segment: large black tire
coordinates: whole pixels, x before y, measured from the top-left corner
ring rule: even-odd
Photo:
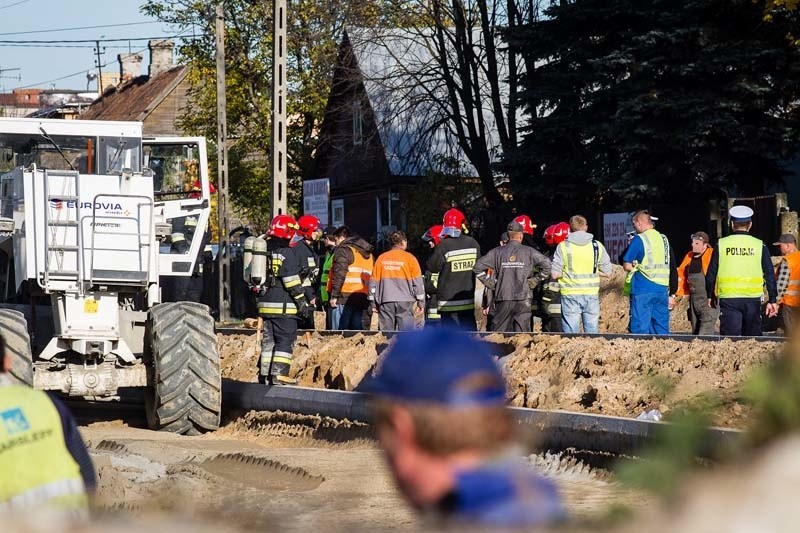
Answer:
[[[5,357],[10,359],[11,364],[9,374],[14,381],[20,384],[29,386],[33,386],[33,370],[32,353],[29,334],[27,327],[27,321],[23,313],[12,309],[0,309],[0,331],[5,341]]]
[[[221,371],[214,330],[214,322],[207,306],[192,302],[159,303],[150,310],[149,331],[149,362],[152,366],[153,386],[146,389],[146,407],[148,422],[151,429],[189,435],[194,435],[219,429],[221,406]]]

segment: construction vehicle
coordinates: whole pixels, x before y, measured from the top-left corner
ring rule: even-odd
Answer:
[[[210,194],[204,138],[144,138],[140,122],[121,122],[0,118],[0,328],[6,340],[6,354],[11,360],[10,376],[19,382],[67,396],[95,400],[116,400],[129,387],[144,387],[147,418],[150,428],[184,434],[196,434],[219,427],[221,399],[221,376],[213,322],[208,307],[196,302],[161,303],[160,278],[192,275],[210,215]],[[180,251],[172,244],[181,240]]]

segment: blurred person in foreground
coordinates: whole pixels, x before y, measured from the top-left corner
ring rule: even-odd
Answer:
[[[377,375],[364,385],[363,390],[374,395],[372,404],[377,435],[400,490],[418,510],[457,523],[477,526],[512,527],[542,525],[563,519],[564,511],[554,484],[533,471],[524,457],[515,450],[514,425],[506,405],[504,380],[485,343],[449,328],[408,333],[400,337],[381,363]]]
[[[96,484],[94,467],[73,418],[65,406],[45,393],[17,383],[11,375],[12,359],[7,356],[5,340],[0,334],[0,511],[24,513],[54,512],[78,519],[88,517],[88,492],[94,492]]]

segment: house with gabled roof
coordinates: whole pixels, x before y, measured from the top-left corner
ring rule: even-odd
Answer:
[[[184,112],[187,106],[189,83],[186,77],[188,71],[185,66],[174,64],[173,58],[174,42],[167,40],[149,42],[151,59],[148,74],[140,74],[142,56],[138,54],[123,54],[119,56],[121,84],[115,86],[107,87],[101,96],[94,101],[79,118],[83,119],[100,120],[136,121],[143,122],[143,135],[177,135],[181,133],[176,123],[178,119]]]
[[[393,228],[408,229],[409,192],[430,172],[451,172],[454,161],[468,172],[474,171],[457,142],[447,103],[447,90],[436,71],[439,67],[425,37],[400,29],[351,29],[346,31],[341,42],[315,156],[313,179],[328,178],[330,186],[330,212],[332,225],[345,224],[367,239],[379,243]],[[488,108],[483,116],[489,126],[486,137],[490,149],[499,146],[497,131],[492,129],[493,117]],[[451,200],[442,198],[443,205]]]

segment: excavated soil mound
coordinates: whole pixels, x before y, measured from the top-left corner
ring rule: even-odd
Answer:
[[[513,405],[544,409],[559,409],[631,417],[638,416],[643,410],[658,409],[665,414],[673,410],[698,405],[710,407],[717,413],[715,423],[726,426],[743,426],[750,411],[739,400],[743,382],[753,368],[776,358],[780,354],[781,343],[749,340],[692,341],[629,339],[568,338],[549,335],[523,334],[508,338],[498,334],[486,337],[505,368],[510,400]],[[351,390],[373,369],[380,356],[390,345],[390,341],[380,334],[370,336],[359,334],[349,337],[332,337],[309,333],[298,337],[291,372],[301,386]],[[224,377],[253,383],[257,376],[257,353],[255,336],[219,336]]]

